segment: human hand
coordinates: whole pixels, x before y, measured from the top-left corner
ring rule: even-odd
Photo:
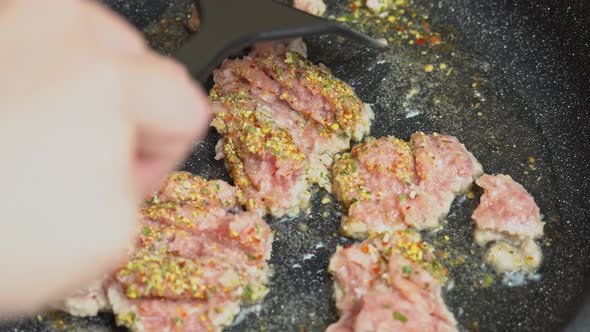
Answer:
[[[149,50],[137,33],[121,19],[94,2],[74,0],[37,1],[31,0],[13,0],[0,3],[0,40],[4,41],[0,61],[0,122],[2,161],[0,168],[0,217],[0,312],[17,314],[38,309],[43,304],[63,296],[74,287],[81,287],[125,258],[135,227],[137,205],[183,157],[190,143],[200,138],[208,126],[209,112],[206,97],[180,65]]]

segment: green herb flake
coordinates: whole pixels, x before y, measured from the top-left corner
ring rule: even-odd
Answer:
[[[337,18],[337,21],[343,22],[352,21],[354,17],[352,15],[346,14],[348,15],[344,15]]]
[[[249,283],[244,289],[244,294],[243,294],[245,299],[249,301],[252,301],[254,298],[254,291],[251,285]]]
[[[210,191],[206,188],[202,188],[200,191],[202,192],[200,193],[206,194]]]
[[[299,227],[302,232],[307,232],[309,228],[307,224],[303,223],[299,223]]]
[[[215,185],[215,186],[217,190],[220,190],[220,186],[217,182]]]
[[[253,255],[248,255],[248,259],[251,261],[256,261],[257,259],[257,257]]]
[[[394,311],[393,314],[393,318],[403,323],[406,323],[408,320],[406,316],[396,311]]]
[[[254,134],[256,132],[256,128],[254,126],[250,125],[251,126],[246,127],[246,129],[249,133]]]
[[[150,227],[146,226],[145,226],[142,231],[143,235],[145,236],[149,236],[151,232]]]
[[[494,283],[494,279],[492,275],[487,273],[486,273],[484,274],[483,275],[483,281],[482,286],[483,288],[487,288],[493,285]]]
[[[149,281],[146,288],[145,293],[147,294],[151,293],[150,292],[153,288],[153,282]]]
[[[286,58],[284,61],[285,63],[290,64],[294,62],[293,55],[292,53],[287,53]]]
[[[400,195],[399,196],[399,201],[402,202],[406,200],[407,196],[405,193]]]
[[[349,163],[349,165],[350,169],[353,173],[357,171],[357,167],[355,161],[354,163],[353,161]]]
[[[135,314],[136,313],[130,312],[125,314],[119,315],[117,316],[117,320],[120,324],[128,327],[132,327],[134,325],[137,318]]]
[[[281,76],[285,73],[284,72],[282,68],[281,69],[280,67],[277,71],[280,77]]]
[[[412,270],[410,266],[405,266],[402,268],[402,272],[405,274],[411,274],[412,272]]]
[[[184,324],[184,320],[178,317],[175,317],[174,320],[175,325],[180,326]]]

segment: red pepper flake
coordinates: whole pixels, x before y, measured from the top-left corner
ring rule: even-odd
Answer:
[[[421,37],[417,39],[416,42],[416,43],[420,45],[424,45],[425,41],[426,40],[422,37]]]
[[[394,29],[397,31],[404,31],[405,29],[404,27],[400,25],[396,25],[395,27],[394,25]]]
[[[353,11],[353,12],[357,10],[358,8],[353,2],[351,5],[351,11]]]
[[[440,38],[439,38],[436,36],[432,36],[431,38],[430,36],[430,41],[434,44],[438,44],[440,42]]]

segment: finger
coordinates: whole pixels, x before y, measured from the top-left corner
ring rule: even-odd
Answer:
[[[129,23],[123,18],[113,11],[96,1],[82,1],[81,3],[83,8],[85,21],[86,26],[95,39],[94,41],[97,45],[114,51],[138,54],[144,52],[147,48],[145,41],[139,32]]]
[[[137,126],[136,145],[136,167],[138,184],[142,194],[148,194],[155,188],[166,174],[174,169],[190,149],[192,143],[197,142],[207,131],[211,115],[206,95],[200,86],[192,80],[184,68],[171,59],[151,53],[140,57],[131,57],[126,65],[129,71],[129,109]]]

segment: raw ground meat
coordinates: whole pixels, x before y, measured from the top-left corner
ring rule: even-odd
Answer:
[[[207,180],[201,177],[185,172],[177,172],[169,176],[166,180],[162,188],[152,199],[149,203],[160,203],[171,202],[175,203],[188,202],[200,207],[220,207],[227,210],[234,209],[239,209],[239,204],[236,198],[237,194],[237,189],[224,181],[218,180]]]
[[[129,327],[134,331],[156,331],[160,332],[177,331],[220,331],[223,326],[230,324],[240,309],[240,299],[222,298],[217,297],[209,300],[190,300],[172,301],[165,299],[148,299],[136,300],[130,299],[119,285],[113,284],[108,290],[108,297],[113,307],[113,311],[117,313],[117,324]]]
[[[297,52],[291,51],[282,43],[269,43],[255,46],[248,57],[225,61],[220,68],[214,72],[215,85],[210,94],[215,116],[212,125],[224,136],[216,147],[218,160],[224,158],[236,185],[242,193],[241,200],[247,208],[262,215],[269,213],[276,217],[287,215],[293,216],[308,207],[310,198],[309,187],[313,182],[330,191],[329,168],[332,164],[333,155],[349,148],[351,139],[358,141],[368,133],[373,114],[369,107],[363,104],[348,85],[334,77],[326,67],[313,65]]]
[[[325,12],[327,7],[323,0],[294,0],[293,5],[296,8],[317,16],[322,16]]]
[[[406,0],[366,0],[365,3],[367,8],[374,12],[376,14],[381,14],[390,10],[394,9],[399,6],[403,6],[408,1]]]
[[[377,283],[376,287],[366,294],[361,301],[359,312],[355,320],[353,327],[347,331],[364,332],[387,332],[391,331],[408,332],[420,332],[427,331],[446,332],[457,331],[452,313],[441,317],[437,316],[437,313],[432,312],[428,302],[421,302],[421,300],[428,301],[430,299],[411,300],[403,296],[400,292],[394,291],[383,283]]]
[[[374,12],[374,13],[379,14],[391,8],[393,4],[392,3],[393,0],[365,0],[367,8]]]
[[[333,186],[334,193],[348,208],[348,215],[344,216],[342,222],[342,232],[349,236],[360,239],[366,238],[369,234],[408,228],[404,223],[403,211],[399,208],[400,201],[408,198],[412,187],[416,182],[416,173],[414,159],[411,146],[407,143],[394,137],[389,136],[378,139],[369,138],[362,144],[355,146],[350,153],[345,153],[335,162],[332,173],[334,181]]]
[[[484,261],[493,267],[496,271],[500,273],[518,271],[533,272],[537,270],[542,261],[542,253],[540,247],[535,241],[530,240],[524,242],[519,245],[515,245],[502,241],[495,242],[486,252],[484,256]]]
[[[149,200],[139,214],[141,227],[137,239],[126,263],[121,266],[115,274],[100,285],[66,300],[61,308],[74,315],[96,314],[95,306],[101,305],[100,310],[109,309],[115,313],[117,323],[134,331],[220,331],[225,326],[230,324],[239,310],[241,302],[257,302],[266,295],[269,272],[268,261],[270,257],[272,238],[271,229],[257,213],[242,211],[238,203],[238,190],[222,181],[210,181],[181,171],[170,176],[161,190]]]
[[[400,204],[407,224],[420,229],[437,227],[439,220],[447,215],[455,196],[466,191],[478,177],[483,174],[482,166],[476,159],[456,137],[434,133],[429,135],[419,132],[412,135],[411,144],[415,152],[417,174],[420,181],[410,194],[410,198]]]
[[[104,286],[106,283],[106,278],[97,281],[85,289],[81,289],[65,299],[50,306],[54,309],[64,311],[69,313],[74,316],[81,317],[86,317],[95,316],[100,312],[110,310],[110,304],[108,301]]]
[[[498,233],[503,233],[507,236],[513,237],[518,240],[536,239],[542,236],[543,232],[543,225],[540,218],[540,211],[532,196],[526,190],[523,186],[516,182],[509,175],[484,175],[475,182],[484,189],[484,193],[481,198],[480,204],[473,214],[473,218],[476,224],[478,231],[492,231]]]
[[[410,144],[391,136],[378,139],[370,138],[364,143],[353,148],[352,152],[341,155],[333,167],[333,192],[348,209],[348,214],[342,219],[342,230],[345,235],[362,240],[372,234],[412,227],[418,229],[430,229],[438,227],[440,219],[447,214],[456,195],[468,189],[472,182],[483,172],[481,166],[470,152],[454,137],[448,135],[416,133],[412,136]]]
[[[327,332],[394,331],[456,331],[456,321],[452,313],[448,311],[441,296],[441,288],[445,281],[447,272],[434,256],[432,247],[422,242],[418,233],[410,230],[382,234],[346,248],[339,248],[330,261],[329,271],[333,275],[336,306],[341,316],[340,320],[328,328]]]
[[[484,258],[487,263],[493,266],[497,272],[506,272],[519,270],[534,272],[539,266],[542,260],[541,250],[534,240],[540,238],[543,234],[543,224],[540,218],[540,211],[532,196],[528,193],[524,187],[506,175],[484,175],[475,182],[485,190],[478,207],[474,212],[472,217],[476,225],[475,238],[476,243],[483,246],[491,242],[495,242],[487,251]]]

